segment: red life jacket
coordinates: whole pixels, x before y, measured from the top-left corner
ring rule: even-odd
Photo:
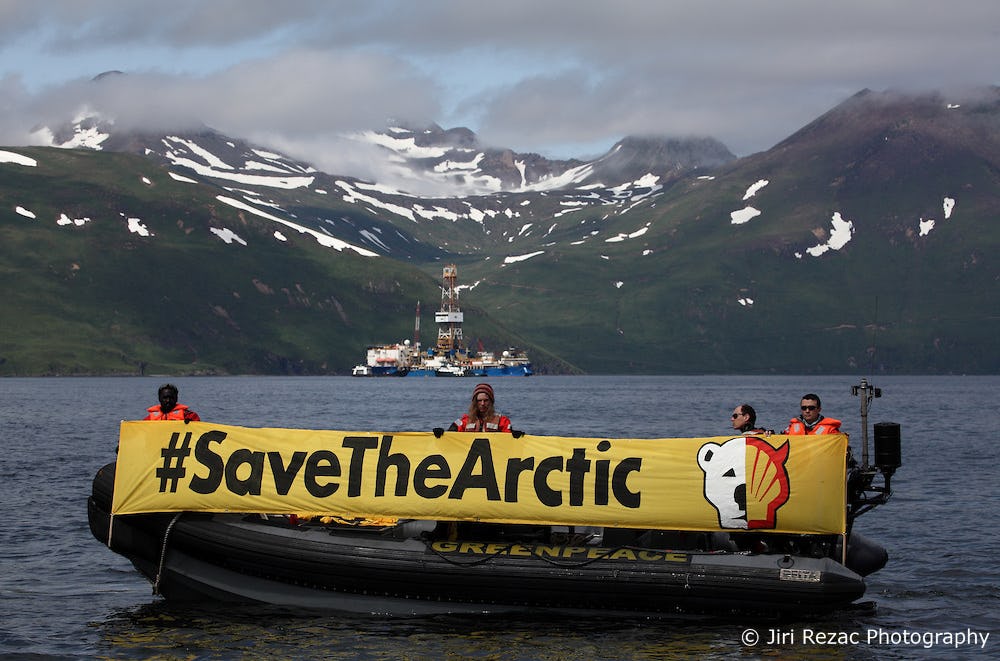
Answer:
[[[829,434],[840,433],[841,420],[825,417],[821,417],[817,423],[811,429],[807,429],[803,421],[799,418],[793,418],[784,433],[790,435],[806,435]]]
[[[172,410],[165,414],[162,411],[160,405],[155,405],[147,408],[148,414],[143,420],[177,420],[200,421],[198,414],[188,408],[188,406],[183,404],[176,404]]]
[[[461,418],[455,421],[457,431],[464,432],[468,431],[471,432],[479,431],[490,432],[511,432],[511,420],[506,416],[502,415],[498,415],[483,425],[477,420],[470,419],[469,414],[464,414]]]

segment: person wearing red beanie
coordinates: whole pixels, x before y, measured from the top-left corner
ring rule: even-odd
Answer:
[[[512,431],[510,418],[495,411],[494,405],[495,399],[493,388],[488,383],[480,383],[474,387],[469,410],[449,426],[448,431],[491,432],[505,432],[509,433]]]

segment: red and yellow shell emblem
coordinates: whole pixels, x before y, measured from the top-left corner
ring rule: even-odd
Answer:
[[[705,443],[698,451],[698,463],[705,475],[704,496],[718,512],[720,527],[734,529],[774,529],[778,509],[787,502],[789,495],[789,478],[785,466],[789,450],[788,441],[778,448],[774,448],[763,439],[754,437],[740,437],[731,439],[723,444]]]

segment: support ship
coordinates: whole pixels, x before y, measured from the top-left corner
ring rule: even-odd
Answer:
[[[464,317],[458,303],[457,268],[454,264],[443,267],[441,307],[435,314],[438,331],[436,346],[423,351],[419,339],[420,309],[418,301],[413,340],[406,340],[400,343],[369,346],[367,350],[366,363],[354,366],[352,376],[433,376],[452,377],[475,376],[487,377],[504,376],[529,376],[533,374],[531,363],[524,351],[511,347],[501,352],[499,356],[492,352],[468,350],[464,344],[462,325]]]

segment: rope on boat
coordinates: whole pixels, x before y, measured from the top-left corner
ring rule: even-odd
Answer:
[[[156,577],[152,588],[154,595],[160,595],[159,586],[162,575],[165,562],[165,558],[169,536],[175,524],[183,512],[178,512],[172,519],[165,530],[158,566]]]

